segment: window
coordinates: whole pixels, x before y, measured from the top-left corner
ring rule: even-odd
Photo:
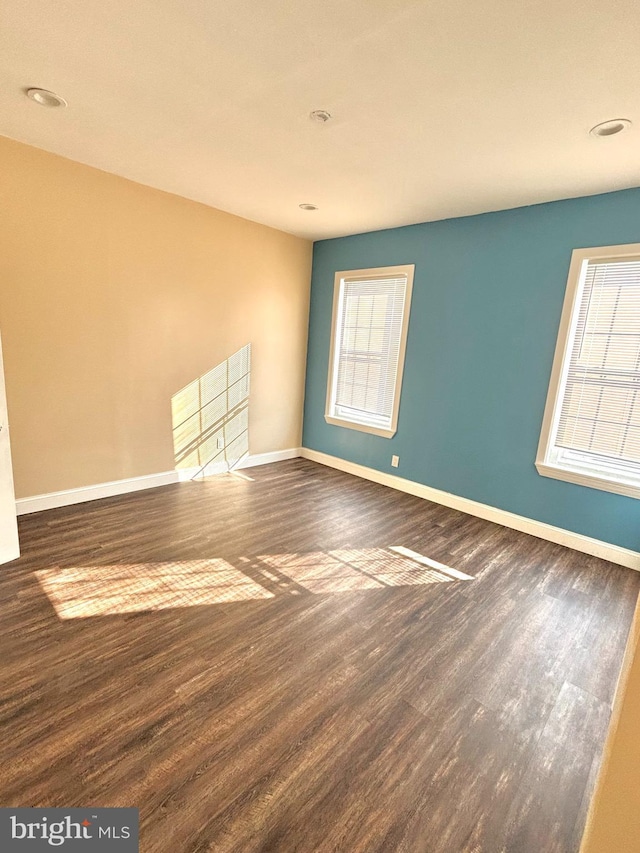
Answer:
[[[414,269],[413,265],[337,272],[335,278],[331,346],[325,420],[329,423],[390,438],[396,431]]]
[[[573,252],[562,318],[536,465],[540,474],[630,496],[640,497],[640,244],[602,248],[582,249]]]

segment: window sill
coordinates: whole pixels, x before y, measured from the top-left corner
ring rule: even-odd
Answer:
[[[588,473],[539,461],[535,461],[536,469],[540,475],[614,493],[636,498],[640,498],[640,481],[636,484],[630,481],[618,480],[592,473]]]
[[[390,429],[384,429],[338,418],[325,414],[325,421],[330,424],[371,434],[387,438],[393,437],[396,432],[396,428]]]

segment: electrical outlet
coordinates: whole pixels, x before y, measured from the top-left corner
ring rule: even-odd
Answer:
[[[224,440],[222,437],[218,437],[217,440],[217,449],[224,449]]]
[[[397,455],[392,455],[391,463],[392,467],[398,468],[399,464],[399,456]]]

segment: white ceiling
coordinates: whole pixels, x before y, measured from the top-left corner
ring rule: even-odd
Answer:
[[[633,0],[261,0],[3,0],[0,15],[0,133],[75,160],[297,234],[316,239],[640,185],[640,4]],[[621,116],[635,121],[631,131],[606,139],[593,139],[587,132],[596,123]],[[22,90],[31,85],[51,89],[69,101],[66,109],[42,108],[25,97]],[[312,109],[327,109],[335,118],[323,126],[308,119]],[[297,207],[302,202],[314,202],[320,210],[306,213]]]

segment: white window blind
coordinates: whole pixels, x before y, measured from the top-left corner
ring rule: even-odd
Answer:
[[[413,267],[392,269],[386,268],[377,275],[371,269],[337,276],[334,300],[334,315],[332,349],[326,418],[330,421],[387,435],[395,433],[400,387]]]
[[[609,482],[611,490],[640,496],[640,254],[616,257],[584,259],[581,266],[567,339],[564,369],[557,395],[555,420],[543,463]],[[599,486],[595,481],[584,484]],[[623,484],[623,488],[615,488],[615,484]]]

